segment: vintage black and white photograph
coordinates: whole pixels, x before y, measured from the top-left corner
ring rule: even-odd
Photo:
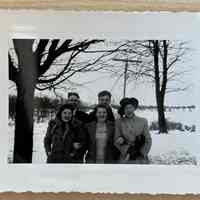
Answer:
[[[191,165],[200,165],[200,136],[196,130],[196,94],[200,50],[197,41],[189,40],[131,40],[89,39],[68,39],[12,38],[9,42],[8,60],[9,70],[9,142],[8,163],[62,163],[125,164]]]
[[[116,12],[42,11],[21,10],[0,12],[2,23],[1,29],[0,64],[1,79],[0,114],[1,144],[0,159],[2,175],[1,191],[32,192],[80,192],[172,194],[199,193],[200,135],[199,103],[200,95],[199,90],[200,42],[199,38],[200,28],[200,13],[154,13]]]

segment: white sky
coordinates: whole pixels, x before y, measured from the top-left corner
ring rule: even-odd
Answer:
[[[63,25],[63,20],[64,13],[61,12],[60,15],[57,15],[57,19],[63,19],[56,21],[57,31],[53,30],[51,25],[47,19],[54,20],[53,16],[49,14],[46,18],[42,17],[46,23],[44,27],[38,24],[40,15],[32,19],[31,23],[28,22],[26,18],[23,19],[18,16],[14,19],[19,22],[10,27],[10,37],[17,37],[28,38],[32,37],[43,38],[50,38],[54,37],[59,38],[72,38],[76,39],[95,38],[104,38],[102,39],[117,41],[127,39],[131,40],[140,39],[160,39],[183,40],[190,41],[188,46],[192,49],[188,59],[184,64],[184,68],[193,69],[191,72],[183,76],[181,81],[185,82],[185,86],[190,85],[190,88],[184,92],[166,94],[166,105],[189,105],[198,103],[199,95],[199,77],[198,79],[200,61],[199,57],[200,53],[200,41],[199,36],[200,30],[199,21],[200,19],[199,14],[188,14],[186,18],[183,12],[178,15],[165,13],[159,16],[160,20],[156,17],[156,13],[146,13],[144,16],[137,13],[133,16],[130,12],[123,15],[110,13],[106,13],[102,14],[102,19],[104,22],[101,26],[97,26],[98,22],[101,18],[97,13],[93,12],[93,20],[87,17],[87,25],[83,25],[82,23],[87,16],[87,12],[81,12],[78,16],[73,12],[67,14],[66,23],[73,20],[74,24],[68,24],[68,28]],[[122,97],[123,89],[123,78],[115,85],[116,78],[111,77],[107,74],[94,73],[90,74],[78,74],[70,80],[81,83],[93,80],[93,82],[82,87],[78,87],[74,90],[80,93],[81,99],[84,101],[96,104],[98,92],[105,89],[112,92],[114,102],[118,103]],[[149,84],[141,84],[139,85],[133,82],[127,86],[127,96],[134,96],[140,99],[140,104],[147,105],[151,104],[155,105],[154,87]],[[151,29],[147,28],[148,24],[151,24]],[[114,20],[118,15],[118,21]],[[45,93],[49,95],[49,90]],[[97,23],[93,24],[95,19]],[[79,23],[79,27],[75,25]]]
[[[167,105],[187,105],[196,104],[196,98],[193,98],[197,95],[199,86],[199,78],[198,76],[200,61],[199,57],[200,53],[200,40],[187,41],[187,47],[190,49],[187,54],[183,57],[184,63],[180,63],[176,64],[176,69],[182,68],[190,71],[182,75],[177,82],[171,84],[170,87],[184,87],[189,86],[187,90],[171,93],[166,94],[166,101],[165,101]],[[124,75],[119,80],[119,77],[114,76],[110,73],[100,71],[100,72],[79,73],[72,77],[70,81],[83,85],[79,86],[75,86],[68,91],[75,91],[79,93],[83,101],[90,103],[96,103],[97,99],[97,95],[99,91],[104,90],[109,90],[112,94],[112,100],[115,104],[119,102],[123,95],[123,87]],[[154,84],[150,82],[137,82],[133,80],[127,83],[127,87],[126,96],[134,96],[140,100],[140,104],[145,105],[155,105],[155,99]],[[37,90],[36,95],[49,95],[55,97],[53,92],[46,91],[38,92]],[[106,49],[104,45],[100,44],[99,46],[97,43],[97,48],[102,49]],[[58,91],[59,94],[62,94],[63,97],[67,96],[64,91]],[[123,74],[124,68],[124,63],[120,63],[122,72]],[[82,57],[86,56],[91,57],[91,55],[87,54],[80,57],[79,61],[83,60]],[[12,93],[14,91],[13,88],[9,91]],[[111,46],[107,48],[109,49],[115,48]]]
[[[180,63],[176,64],[176,68],[182,68],[190,71],[187,73],[182,75],[179,80],[171,85],[173,87],[182,87],[189,86],[188,90],[178,92],[170,93],[166,94],[166,105],[190,105],[195,104],[198,97],[199,80],[200,60],[199,56],[200,54],[200,40],[189,40],[186,46],[190,49],[186,55],[184,59],[184,63]],[[84,102],[93,103],[97,103],[97,95],[99,91],[103,90],[107,90],[111,91],[112,95],[112,100],[115,104],[119,102],[123,95],[123,75],[120,79],[111,75],[110,73],[100,72],[91,72],[87,73],[80,73],[72,77],[70,80],[78,84],[87,83],[81,86],[75,86],[68,91],[75,91],[79,93],[81,98]],[[126,96],[133,96],[139,99],[141,105],[154,105],[157,103],[155,101],[154,84],[149,82],[135,82],[134,79],[131,83],[128,82],[127,87]],[[53,92],[45,91],[40,92],[36,92],[37,95],[49,95],[55,97]],[[61,92],[57,91],[63,96],[67,96],[64,91]],[[124,64],[120,63],[122,66],[122,74],[124,69]],[[9,91],[12,92],[13,88]],[[104,49],[104,47],[100,47]],[[111,49],[112,47],[108,48]],[[98,49],[99,48],[97,44]]]

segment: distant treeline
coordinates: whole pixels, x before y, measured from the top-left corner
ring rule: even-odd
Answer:
[[[170,111],[168,112],[175,110],[187,110],[191,111],[195,109],[196,108],[195,105],[191,105],[187,106],[166,106],[164,107],[165,111]],[[148,105],[150,106],[143,105],[139,105],[139,108],[137,109],[142,110],[157,110],[157,106]],[[111,105],[115,108],[118,109],[119,107],[119,105]]]
[[[36,97],[34,98],[35,114],[34,116],[35,120],[40,121],[41,121],[45,118],[52,118],[55,114],[60,105],[64,104],[66,101],[66,99],[59,98],[59,99],[54,98],[54,99],[45,96],[43,97]],[[15,118],[16,100],[16,96],[14,95],[9,95],[9,118],[13,119]],[[189,106],[166,106],[165,109],[166,111],[181,110],[187,110],[192,111],[196,107],[193,105]],[[86,112],[94,108],[95,107],[94,103],[93,105],[87,105],[81,102],[80,106],[81,108],[81,110],[83,110]],[[141,110],[157,110],[157,107],[155,106],[150,105],[148,106],[140,105],[138,109]],[[112,104],[112,107],[116,109],[118,109],[120,105]]]
[[[191,132],[195,132],[196,130],[196,126],[193,124],[188,125],[184,124],[183,124],[180,122],[176,122],[167,120],[167,129],[170,130],[178,130],[182,132],[186,132],[184,131]],[[150,130],[154,130],[155,131],[159,130],[159,125],[157,121],[155,121],[151,123],[149,127]]]
[[[48,97],[36,97],[34,98],[35,116],[39,117],[38,118],[37,120],[39,120],[39,118],[48,117],[47,115],[52,114],[50,113],[55,113],[55,109],[56,111],[60,104],[60,100],[56,99],[52,99]],[[16,108],[16,104],[17,100],[16,96],[12,95],[9,95],[9,118],[13,119],[15,118]]]
[[[54,117],[56,112],[60,106],[64,104],[66,101],[66,99],[59,98],[59,99],[54,98],[54,99],[45,96],[43,97],[35,97],[34,100],[34,109],[35,107],[34,119],[38,121],[38,122],[42,121],[46,118],[50,118]],[[15,95],[9,95],[9,118],[13,120],[14,120],[16,111],[16,105],[17,99]],[[81,109],[87,112],[87,110],[91,109],[91,108],[85,105],[85,106],[81,104]]]

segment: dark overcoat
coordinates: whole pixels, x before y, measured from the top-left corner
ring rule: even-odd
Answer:
[[[97,122],[95,121],[88,123],[85,126],[88,136],[88,152],[86,156],[86,162],[89,163],[96,163],[96,134]],[[115,157],[117,157],[113,154],[115,154],[114,139],[115,127],[113,122],[107,121],[109,122],[106,122],[107,140],[104,152],[105,152],[104,157],[104,162],[107,163],[114,163],[115,161]]]
[[[83,162],[83,155],[86,148],[87,141],[86,140],[86,134],[84,131],[80,122],[76,120],[71,121],[68,125],[69,126],[66,126],[58,120],[54,120],[50,120],[44,140],[44,144],[45,150],[47,154],[47,163],[70,163]],[[73,144],[73,143],[78,142],[81,144],[81,148],[78,150],[74,149]]]

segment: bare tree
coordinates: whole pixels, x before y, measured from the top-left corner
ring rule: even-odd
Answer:
[[[173,88],[169,87],[170,82],[177,80],[178,80],[180,75],[182,76],[185,71],[177,68],[182,66],[177,64],[184,61],[184,57],[188,49],[185,42],[161,40],[161,41],[157,40],[153,40],[147,42],[150,43],[146,46],[149,53],[153,56],[153,60],[152,65],[149,63],[149,66],[145,66],[145,70],[142,72],[146,75],[144,76],[152,77],[155,85],[155,93],[158,112],[158,116],[159,132],[162,133],[168,133],[167,126],[165,115],[165,107],[164,109],[165,101],[165,97],[167,92],[177,91],[181,91],[186,89],[186,87],[179,87],[173,86]]]
[[[51,88],[54,88],[77,73],[89,70],[96,70],[93,65],[101,59],[105,54],[100,56],[96,59],[89,63],[78,64],[75,62],[77,57],[90,46],[103,41],[101,40],[85,40],[77,42],[74,42],[70,39],[62,41],[57,39],[52,40],[46,39],[37,40],[31,39],[14,39],[13,44],[15,55],[13,57],[13,51],[10,50],[8,55],[9,63],[9,80],[13,81],[16,84],[17,92],[16,113],[15,124],[14,155],[13,163],[32,163],[33,135],[33,123],[34,103],[33,99],[34,97],[35,89],[43,90]],[[59,58],[65,54],[67,54],[67,58],[61,66],[57,63]],[[55,69],[49,73],[50,69]],[[17,59],[14,59],[16,55]]]
[[[125,56],[126,60],[130,60],[126,76],[129,81],[144,80],[149,80],[154,83],[155,89],[155,94],[158,113],[159,133],[168,133],[167,126],[165,116],[165,111],[164,107],[165,103],[165,97],[168,92],[176,92],[185,90],[188,87],[176,87],[174,83],[172,87],[170,87],[171,82],[180,81],[180,77],[187,71],[179,64],[184,62],[184,57],[188,50],[186,42],[177,41],[159,40],[147,40],[145,41],[132,41],[126,42],[126,44],[121,51],[115,57],[119,57]],[[117,67],[113,66],[112,71],[115,75],[122,76],[123,71],[119,69],[123,66],[121,65]],[[131,60],[135,60],[138,62],[131,62]]]

